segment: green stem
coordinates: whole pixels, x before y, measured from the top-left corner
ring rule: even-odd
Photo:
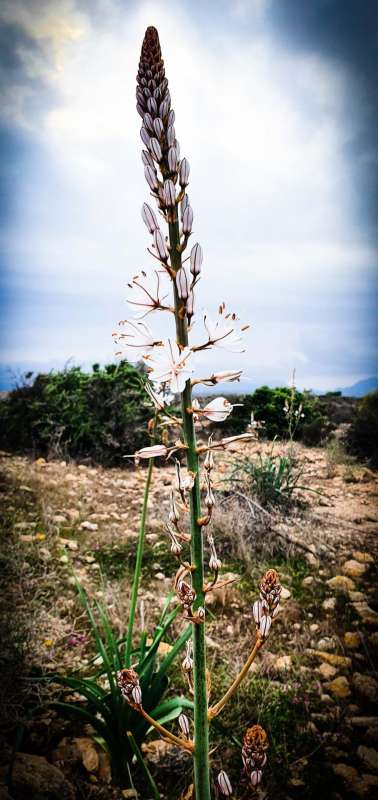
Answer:
[[[131,656],[133,631],[139,586],[144,548],[146,520],[147,514],[149,494],[154,463],[154,459],[150,459],[149,462],[146,481],[144,491],[142,511],[139,532],[136,559],[131,597],[129,617],[129,623],[126,640],[125,657],[125,666],[129,668]]]
[[[193,623],[192,628],[194,670],[193,674],[194,692],[194,729],[195,733],[194,772],[195,794],[196,800],[210,800],[209,755],[208,713],[206,677],[205,625]],[[194,569],[192,576],[192,583],[196,593],[195,609],[206,604],[203,589],[204,583],[203,549],[202,528],[198,523],[201,513],[199,466],[193,417],[190,411],[192,407],[192,396],[191,381],[188,379],[181,397],[184,437],[187,448],[187,467],[195,476],[194,486],[190,494],[191,562]],[[169,225],[170,253],[171,266],[175,274],[181,266],[180,238],[177,216]],[[179,299],[175,283],[174,284],[175,314],[177,343],[185,348],[188,344],[188,332],[186,319],[179,314],[184,303]]]

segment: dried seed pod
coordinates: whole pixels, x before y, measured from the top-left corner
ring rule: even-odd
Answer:
[[[154,231],[158,229],[158,225],[156,217],[154,212],[147,203],[144,203],[142,207],[142,218],[144,222],[147,227],[150,234],[154,234]]]
[[[183,549],[182,545],[180,543],[176,538],[172,538],[172,542],[171,544],[170,551],[173,555],[178,556],[180,555]]]
[[[227,774],[224,770],[221,770],[217,777],[217,781],[218,787],[222,795],[228,797],[232,795],[232,786]]]
[[[146,180],[152,191],[155,192],[159,189],[159,185],[156,173],[154,169],[149,166],[145,166],[144,172]]]
[[[164,262],[168,261],[169,254],[166,242],[159,228],[154,233],[154,243],[160,259]]]
[[[143,142],[148,148],[150,144],[150,138],[149,134],[147,130],[143,125],[140,131],[140,135]]]
[[[180,729],[185,738],[189,738],[190,732],[190,726],[188,717],[183,713],[181,713],[178,718],[178,721]]]
[[[193,219],[193,211],[190,205],[188,205],[185,210],[183,215],[182,222],[182,230],[185,235],[189,235],[192,231]]]
[[[178,158],[177,151],[176,147],[170,147],[168,153],[168,165],[170,172],[176,172],[177,168]]]
[[[176,201],[176,193],[174,184],[172,180],[169,179],[164,182],[164,196],[165,202],[167,207],[175,207]]]
[[[189,296],[190,290],[190,283],[185,267],[182,267],[177,271],[175,280],[179,298],[186,301]]]
[[[178,509],[176,503],[175,504],[174,493],[171,489],[170,502],[169,520],[172,524],[176,525],[178,522],[180,517]]]
[[[201,245],[197,242],[193,247],[190,254],[190,270],[195,279],[200,273],[203,260],[203,253]]]
[[[154,137],[152,138],[151,138],[148,146],[151,153],[154,159],[158,162],[160,162],[162,158],[162,153],[159,141]]]

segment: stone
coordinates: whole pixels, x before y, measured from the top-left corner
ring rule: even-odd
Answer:
[[[359,758],[368,769],[378,772],[378,752],[374,748],[361,745],[357,749],[357,754]]]
[[[373,677],[369,675],[358,673],[353,673],[353,684],[357,694],[364,700],[371,703],[378,703],[378,684],[377,680]]]
[[[358,579],[362,577],[366,572],[368,568],[367,565],[356,560],[352,559],[347,561],[343,564],[342,569],[343,574],[348,576],[350,578],[354,578]]]
[[[338,592],[346,594],[348,591],[352,591],[355,587],[355,583],[351,578],[344,575],[337,575],[332,578],[326,581],[326,584],[332,589]]]
[[[317,642],[317,649],[326,651],[328,652],[334,650],[336,646],[336,642],[334,638],[330,637],[324,637]]]
[[[365,727],[367,728],[371,726],[378,726],[378,716],[369,716],[355,716],[350,719],[352,726],[357,727]]]
[[[361,602],[366,603],[366,595],[363,593],[359,591],[350,591],[349,593],[348,591],[349,599],[353,602],[357,602],[355,603]]]
[[[160,571],[156,573],[154,577],[156,578],[154,579],[161,581],[165,580],[165,576],[166,577],[163,572],[160,572]]]
[[[316,633],[319,629],[319,625],[316,623],[314,623],[309,626],[310,633]]]
[[[355,768],[344,763],[339,763],[331,766],[337,776],[341,778],[348,791],[354,794],[354,796],[362,797],[366,794],[366,790],[360,777],[358,772]]]
[[[292,660],[290,655],[284,655],[280,657],[274,662],[274,668],[276,671],[280,673],[288,671],[292,669]]]
[[[282,590],[280,596],[280,601],[284,601],[290,599],[291,595],[291,593],[286,587],[282,586]]]
[[[357,561],[363,564],[369,564],[374,563],[374,558],[370,553],[358,551],[353,551],[353,558]]]
[[[96,749],[94,742],[91,738],[87,737],[79,737],[74,740],[80,754],[83,765],[88,772],[94,772],[98,769],[99,763],[99,755]]]
[[[75,800],[76,794],[72,785],[64,776],[62,772],[55,766],[49,763],[44,757],[25,753],[16,753],[12,774],[12,797],[16,800],[34,800],[34,798],[41,800]]]
[[[314,585],[315,581],[315,580],[313,576],[306,576],[302,581],[302,587],[304,588],[308,588]]]
[[[320,697],[320,701],[325,704],[327,705],[331,705],[335,702],[334,701],[330,695],[326,694],[321,694]]]
[[[329,683],[327,687],[331,692],[337,699],[346,699],[351,693],[349,682],[345,676],[339,676]]]
[[[97,531],[98,529],[98,525],[97,523],[93,523],[87,520],[86,520],[81,523],[80,528],[83,530],[93,531]]]
[[[319,658],[324,662],[336,667],[344,667],[348,668],[351,667],[351,660],[349,657],[341,656],[324,651],[320,651],[313,649],[309,648],[305,650],[307,655],[312,656]]]
[[[353,608],[358,615],[360,617],[364,624],[374,626],[378,625],[378,612],[374,610],[365,602],[355,602],[351,604]]]
[[[336,598],[334,597],[330,597],[332,598],[327,598],[323,601],[322,606],[323,610],[330,613],[334,611],[336,606]]]
[[[328,681],[329,680],[333,678],[336,674],[337,673],[337,669],[333,666],[325,662],[322,662],[318,668],[318,670],[323,678]]]
[[[344,642],[346,647],[353,650],[359,648],[361,644],[361,640],[359,634],[356,632],[346,632],[344,635]]]

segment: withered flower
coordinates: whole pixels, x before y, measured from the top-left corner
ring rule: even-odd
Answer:
[[[117,674],[117,683],[122,695],[132,707],[137,708],[141,706],[142,702],[142,694],[139,682],[139,677],[135,670],[131,668],[126,668],[121,670]]]
[[[261,782],[262,774],[262,770],[265,765],[267,760],[266,751],[269,745],[267,735],[265,731],[260,725],[257,724],[247,729],[243,739],[242,758],[245,771],[253,788]]]

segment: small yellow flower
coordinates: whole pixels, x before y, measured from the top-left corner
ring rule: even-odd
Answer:
[[[52,647],[53,643],[53,640],[50,638],[45,638],[43,642],[44,646],[47,648],[48,648]]]
[[[39,533],[36,533],[35,538],[36,541],[44,541],[46,538],[46,534],[41,532],[37,532]]]

